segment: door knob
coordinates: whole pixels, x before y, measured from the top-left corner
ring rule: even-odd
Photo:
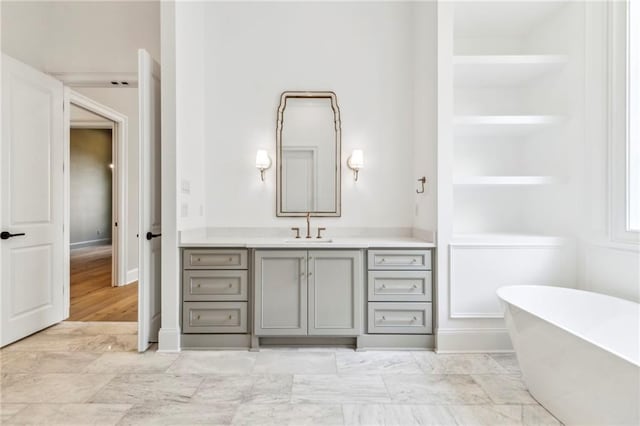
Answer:
[[[154,234],[151,232],[147,232],[146,235],[146,239],[149,240],[150,240],[157,237],[161,236],[161,234]]]
[[[14,237],[21,236],[25,236],[25,233],[19,233],[13,234],[9,232],[5,231],[4,231],[0,233],[0,237],[3,241],[4,240]]]

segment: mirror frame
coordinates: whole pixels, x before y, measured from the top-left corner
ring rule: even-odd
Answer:
[[[335,195],[335,211],[319,212],[310,212],[312,217],[341,217],[341,128],[340,111],[337,102],[337,98],[335,93],[331,91],[286,91],[281,94],[277,117],[276,140],[276,149],[277,153],[276,164],[277,171],[276,175],[276,217],[303,217],[307,215],[307,212],[284,212],[282,209],[282,196],[281,192],[282,180],[282,141],[283,119],[284,113],[288,99],[315,98],[330,99],[334,117],[336,161],[335,166],[335,180],[336,184]]]

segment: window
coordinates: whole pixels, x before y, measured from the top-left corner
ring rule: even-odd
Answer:
[[[627,108],[626,185],[626,231],[640,231],[640,23],[640,4],[636,1],[628,1],[627,24]]]
[[[610,77],[609,84],[610,99],[609,120],[610,125],[609,146],[610,237],[614,241],[640,244],[640,25],[640,2],[632,1],[610,2],[611,9],[609,27],[610,40],[609,45],[611,59],[609,73]]]

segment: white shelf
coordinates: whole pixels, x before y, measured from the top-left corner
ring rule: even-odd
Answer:
[[[486,37],[504,37],[515,39],[526,36],[535,28],[539,27],[542,21],[554,14],[563,6],[566,2],[546,1],[515,2],[507,1],[498,1],[494,2],[455,2],[454,25],[455,37],[473,37],[477,38]]]
[[[564,237],[533,234],[497,233],[460,233],[458,234],[453,234],[450,244],[454,246],[497,246],[495,247],[506,246],[561,246],[567,244],[568,240]]]
[[[523,185],[531,186],[532,185],[546,185],[558,183],[559,181],[556,177],[550,176],[459,176],[454,178],[454,185],[482,185],[491,186],[504,185],[508,186]]]
[[[522,136],[554,126],[558,125],[566,121],[566,117],[559,115],[456,115],[453,120],[455,136],[509,135],[513,135]]]
[[[454,69],[454,86],[459,87],[515,87],[524,86],[541,77],[560,70],[568,61],[568,57],[564,55],[457,55],[453,57]]]

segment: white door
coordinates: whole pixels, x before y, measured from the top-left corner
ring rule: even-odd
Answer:
[[[157,342],[160,325],[161,299],[161,189],[160,182],[161,148],[160,115],[161,111],[160,82],[160,67],[145,50],[140,49],[138,66],[140,149],[139,204],[139,310],[138,315],[139,327],[139,351],[145,351],[152,342]]]
[[[0,171],[0,247],[1,311],[0,346],[4,346],[58,322],[62,321],[64,305],[63,168],[64,131],[63,122],[63,86],[61,82],[3,54],[2,59],[1,114]]]

